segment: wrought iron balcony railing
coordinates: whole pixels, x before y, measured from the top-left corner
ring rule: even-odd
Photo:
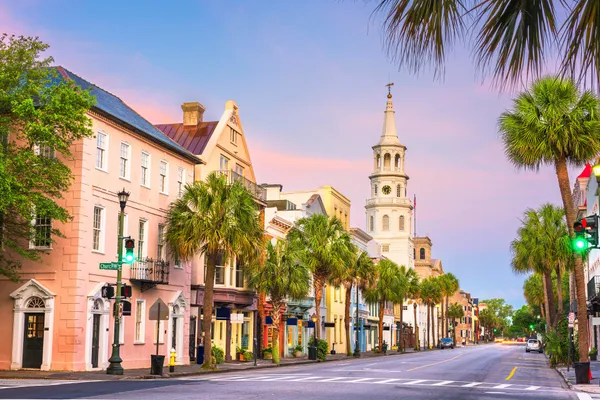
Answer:
[[[169,284],[169,262],[162,260],[154,260],[150,258],[145,259],[137,260],[130,267],[130,281],[135,282],[140,282],[145,286],[155,286],[158,284]]]
[[[597,296],[599,293],[600,280],[600,276],[594,276],[588,281],[587,288],[587,299],[589,300],[595,296]]]
[[[221,170],[220,173],[227,177],[228,183],[238,182],[242,184],[252,195],[256,199],[262,202],[266,202],[266,190],[260,186],[248,179],[234,171],[230,170]]]

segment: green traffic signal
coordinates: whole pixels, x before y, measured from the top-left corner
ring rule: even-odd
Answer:
[[[134,262],[135,258],[134,253],[134,249],[135,245],[133,239],[128,239],[126,240],[125,241],[125,247],[126,253],[124,258],[124,262],[130,264]]]
[[[587,243],[585,239],[580,237],[579,237],[574,240],[574,246],[575,250],[582,250],[586,248],[587,247]]]

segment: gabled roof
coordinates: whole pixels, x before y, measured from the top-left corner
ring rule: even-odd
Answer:
[[[205,149],[212,135],[215,131],[218,121],[213,121],[209,122],[203,122],[195,126],[186,126],[182,123],[162,124],[156,125],[156,128],[161,131],[167,136],[178,144],[192,153],[196,155],[201,155]]]
[[[198,163],[203,162],[186,149],[170,139],[148,121],[126,104],[118,97],[95,85],[62,67],[58,66],[56,69],[62,79],[67,79],[72,81],[78,86],[86,90],[90,90],[92,95],[96,98],[96,104],[92,107],[101,114],[139,133],[160,145],[183,156],[192,161]]]
[[[587,163],[582,172],[577,178],[589,178],[591,175],[592,170],[592,166],[588,163]]]

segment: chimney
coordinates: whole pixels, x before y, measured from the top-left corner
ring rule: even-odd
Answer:
[[[203,114],[205,110],[204,106],[197,102],[186,102],[181,107],[183,111],[183,122],[184,126],[196,126],[200,124],[203,120]]]

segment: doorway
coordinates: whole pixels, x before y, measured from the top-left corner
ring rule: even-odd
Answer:
[[[91,360],[92,368],[98,368],[100,339],[100,320],[101,314],[93,314],[92,331],[92,337]]]
[[[22,368],[29,368],[40,369],[42,364],[44,337],[44,322],[45,314],[41,313],[25,313],[25,332],[23,344],[23,353]]]
[[[172,340],[171,347],[173,350],[174,348],[177,354],[177,327],[178,317],[175,317],[175,315],[172,319]]]

